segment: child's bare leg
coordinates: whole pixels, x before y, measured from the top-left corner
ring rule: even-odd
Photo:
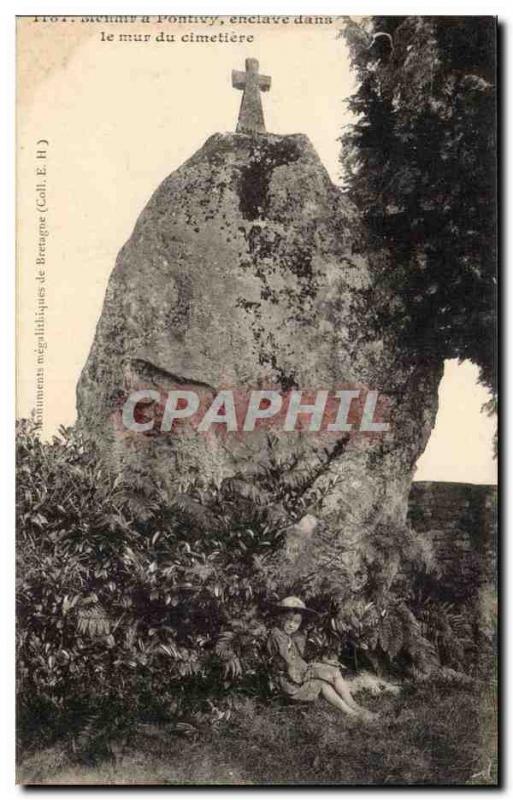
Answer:
[[[342,699],[352,710],[360,715],[369,719],[375,718],[377,715],[361,706],[354,700],[348,685],[341,675],[340,675],[335,678],[334,684],[336,691]]]
[[[357,717],[359,713],[349,705],[345,701],[329,683],[323,681],[321,692],[322,695],[328,702],[339,710],[350,716]]]

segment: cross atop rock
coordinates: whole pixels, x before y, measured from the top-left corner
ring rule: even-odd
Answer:
[[[267,91],[271,88],[271,77],[258,74],[259,64],[258,59],[248,58],[245,62],[245,72],[232,69],[232,86],[243,91],[236,133],[262,133],[266,132],[260,90]]]

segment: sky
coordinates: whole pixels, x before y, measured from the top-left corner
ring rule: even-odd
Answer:
[[[38,231],[36,161],[37,141],[47,140],[48,257],[46,275],[44,436],[52,436],[60,424],[69,425],[75,421],[75,386],[90,349],[108,280],[118,251],[129,237],[138,216],[161,181],[202,146],[211,133],[235,129],[241,93],[231,88],[231,69],[242,69],[247,56],[259,59],[261,72],[272,77],[272,90],[263,96],[267,130],[276,133],[307,133],[334,181],[341,182],[338,136],[351,119],[343,101],[354,88],[343,40],[338,37],[341,21],[328,25],[234,25],[225,17],[222,26],[130,24],[123,27],[110,23],[84,24],[78,20],[56,23],[18,22],[17,254],[18,258],[18,335],[17,414],[26,417],[35,403],[34,315],[37,309],[35,265]],[[415,479],[493,483],[497,476],[491,448],[495,422],[480,411],[489,396],[477,383],[477,369],[470,363],[447,362],[439,392],[440,408],[431,438],[418,464]],[[181,36],[209,31],[254,36],[254,41],[230,44],[181,42]],[[175,35],[175,42],[116,42],[118,32],[148,32],[153,37],[159,31]],[[104,41],[112,32],[115,41]]]

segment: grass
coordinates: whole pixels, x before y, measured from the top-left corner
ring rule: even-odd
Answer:
[[[188,735],[178,735],[163,726],[141,726],[122,747],[113,747],[116,756],[90,766],[74,762],[65,743],[24,754],[19,766],[18,782],[26,784],[283,785],[289,784],[388,785],[496,785],[496,710],[494,693],[490,687],[480,696],[468,688],[424,686],[404,691],[401,697],[361,698],[367,706],[381,713],[377,721],[365,724],[344,717],[322,702],[307,706],[289,706],[242,697],[237,699],[230,719],[213,724],[200,723],[197,727],[188,729]]]

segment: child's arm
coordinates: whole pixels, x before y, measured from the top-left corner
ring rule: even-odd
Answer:
[[[298,649],[300,653],[303,658],[305,657],[306,635],[304,634],[295,634],[294,638],[296,642]],[[340,663],[335,655],[329,655],[322,658],[322,662],[336,667],[341,670],[347,669],[346,667]]]
[[[288,638],[284,632],[277,628],[273,628],[270,633],[267,642],[267,648],[270,655],[274,657],[278,655],[288,663],[289,657],[289,650],[288,648],[289,642]]]
[[[304,679],[304,671],[306,666],[300,656],[298,664],[298,654],[290,645],[290,639],[284,632],[277,628],[272,630],[267,643],[268,649],[273,658],[273,664],[279,673],[286,674],[295,683],[301,683]]]

